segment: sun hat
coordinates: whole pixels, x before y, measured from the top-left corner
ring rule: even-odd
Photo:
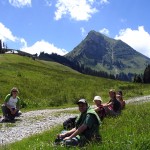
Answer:
[[[88,104],[86,103],[88,102],[84,99],[80,99],[77,103],[77,104],[82,103]]]
[[[95,96],[93,102],[96,100],[103,102],[102,101],[102,100],[100,96]]]
[[[15,87],[13,87],[10,92],[13,93],[11,92],[16,91],[18,93],[19,93],[18,89]]]

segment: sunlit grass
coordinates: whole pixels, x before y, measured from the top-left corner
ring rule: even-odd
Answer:
[[[4,54],[6,55],[1,55],[0,60],[0,91],[0,103],[2,103],[5,97],[10,91],[11,88],[15,86],[18,87],[20,92],[19,95],[26,105],[26,109],[30,110],[34,109],[38,109],[55,107],[69,107],[74,105],[78,99],[82,98],[86,98],[88,102],[92,104],[93,97],[96,95],[100,95],[104,102],[109,101],[108,91],[112,88],[117,90],[122,89],[124,94],[124,98],[126,99],[137,96],[148,95],[150,91],[150,84],[137,84],[129,82],[123,82],[115,80],[105,79],[107,78],[101,78],[85,75],[78,72],[60,64],[54,62],[50,62],[38,60],[32,60],[32,58],[26,57],[10,54]]]
[[[144,104],[137,105],[133,105],[129,104],[119,117],[115,118],[105,118],[100,128],[100,132],[102,136],[102,143],[98,145],[99,144],[92,143],[85,147],[85,149],[90,150],[96,150],[100,149],[105,150],[111,149],[112,150],[146,150],[150,149],[150,131],[149,133],[150,124],[149,119],[150,121],[150,103],[142,103]],[[38,134],[22,140],[22,141],[17,142],[10,145],[3,145],[2,150],[5,148],[9,150],[18,150],[22,149],[27,150],[31,149],[40,150],[38,149],[42,150],[57,149],[53,146],[53,142],[57,134],[63,129],[62,125],[45,132],[41,134]],[[67,149],[64,147],[57,147],[58,150],[59,149]]]

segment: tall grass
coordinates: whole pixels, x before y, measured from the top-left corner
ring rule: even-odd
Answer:
[[[150,125],[150,108],[150,103],[145,103],[137,105],[129,104],[119,117],[115,118],[105,118],[100,129],[100,132],[102,136],[102,142],[101,144],[91,143],[83,148],[80,149],[94,150],[110,150],[108,149],[115,150],[149,150],[150,148],[150,131],[149,133]],[[5,145],[0,149],[5,150],[3,149],[12,150],[21,150],[19,149],[27,150],[31,149],[35,150],[39,150],[60,149],[67,149],[64,147],[55,147],[53,146],[53,142],[57,134],[62,130],[62,126],[59,126],[49,131],[43,132],[45,133],[35,135],[21,141],[14,143],[10,145]],[[71,148],[71,149],[75,149],[76,148]],[[77,150],[79,148],[76,147]]]
[[[38,60],[33,60],[28,57],[19,56],[14,54],[5,54],[0,56],[0,103],[2,103],[5,97],[10,91],[11,88],[15,86],[19,88],[20,93],[19,95],[26,105],[28,109],[38,108],[55,107],[67,105],[72,105],[80,98],[85,98],[91,103],[94,96],[99,95],[103,97],[103,101],[108,101],[108,93],[109,89],[113,88],[117,90],[122,89],[124,93],[125,98],[133,97],[136,96],[149,94],[150,85],[137,84],[129,82],[124,82],[102,78],[95,77],[82,74],[67,67],[57,63]]]

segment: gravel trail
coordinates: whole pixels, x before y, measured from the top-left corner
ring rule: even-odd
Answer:
[[[48,130],[57,125],[63,123],[63,121],[72,116],[74,116],[74,115],[67,113],[65,113],[65,111],[78,109],[77,108],[78,107],[74,108],[58,109],[49,109],[41,110],[31,111],[24,113],[18,118],[15,118],[18,120],[14,123],[1,123],[0,125],[2,125],[0,128],[0,145],[4,145],[6,144],[15,142],[21,140],[26,137],[28,137],[34,134],[44,132],[42,131]]]
[[[57,125],[63,123],[63,121],[70,117],[76,115],[74,114],[70,114],[65,111],[72,110],[77,110],[77,107],[74,108],[58,109],[49,109],[41,110],[31,111],[24,113],[19,117],[15,123],[0,123],[0,145],[3,145],[15,142],[21,140],[26,137],[28,137],[34,134],[44,132],[42,131],[48,130]],[[133,98],[126,101],[126,104],[133,103],[138,103],[150,101],[150,94],[149,96],[145,96]]]

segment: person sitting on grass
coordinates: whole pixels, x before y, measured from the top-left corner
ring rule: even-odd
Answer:
[[[94,102],[96,106],[95,110],[100,118],[102,121],[106,115],[105,109],[104,108],[102,104],[102,100],[100,96],[95,96],[93,102]]]
[[[55,141],[55,144],[59,144],[58,141],[63,143],[63,145],[68,146],[82,146],[90,141],[96,140],[99,141],[101,140],[101,138],[99,134],[99,126],[101,123],[99,117],[95,111],[95,110],[90,107],[85,99],[81,99],[76,103],[78,104],[78,108],[81,114],[77,117],[75,125],[76,126],[72,129],[67,131],[63,131],[60,133]]]
[[[121,109],[124,109],[125,107],[125,100],[123,100],[123,95],[122,91],[118,91],[116,95],[117,100],[121,103]]]
[[[106,113],[106,115],[111,116],[116,116],[120,114],[121,112],[121,104],[116,98],[116,94],[115,90],[111,89],[109,92],[110,99],[108,103],[104,104],[103,105],[105,109]]]
[[[20,98],[17,96],[19,92],[17,88],[15,87],[13,87],[10,92],[10,94],[8,94],[5,98],[4,103],[1,108],[2,108],[3,118],[2,120],[5,121],[11,121],[15,119],[15,117],[19,115],[18,113],[19,111],[20,102]]]

